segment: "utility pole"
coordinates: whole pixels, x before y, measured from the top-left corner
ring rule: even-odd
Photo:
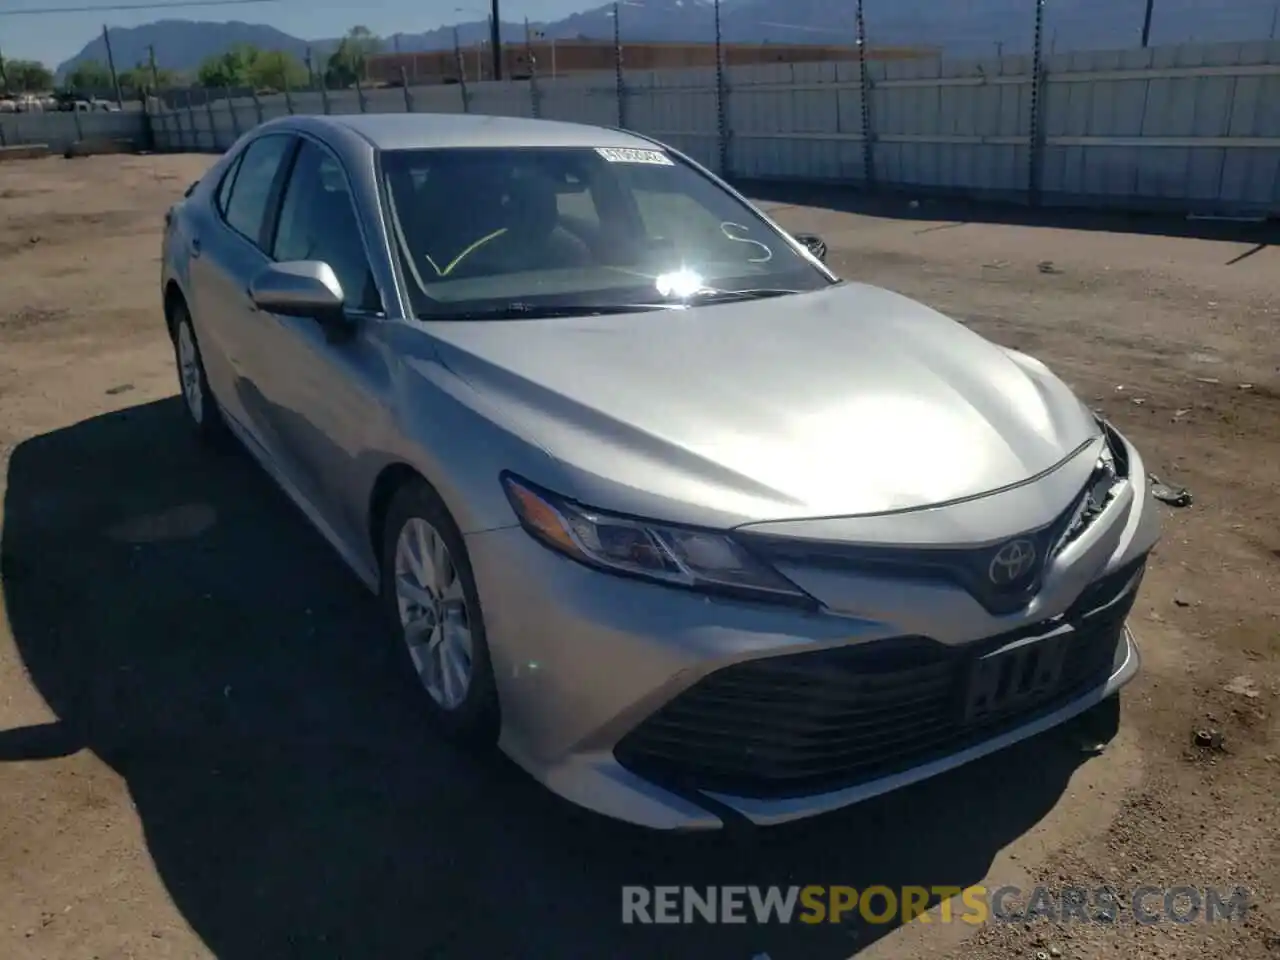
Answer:
[[[626,129],[626,93],[624,84],[623,61],[620,21],[620,4],[615,0],[612,9],[616,99],[617,105],[617,127]]]
[[[158,70],[155,53],[154,45],[148,45],[148,61],[154,90],[157,96],[159,92],[159,83]]]
[[[493,72],[494,81],[502,79],[502,51],[500,11],[500,0],[491,0],[491,11],[489,19],[489,25]]]
[[[116,68],[107,25],[103,24],[102,32],[108,60],[108,64],[118,107],[123,110],[123,98]]]
[[[1141,40],[1141,47],[1146,48],[1149,46],[1150,34],[1152,22],[1154,5],[1155,0],[1146,0],[1144,19]]]
[[[714,0],[714,41],[716,81],[717,133],[719,160],[719,172],[722,177],[729,178],[729,162],[728,93],[726,84],[725,59],[722,31],[721,0]]]
[[[6,96],[11,94],[9,78],[2,50],[0,50],[0,87]]]

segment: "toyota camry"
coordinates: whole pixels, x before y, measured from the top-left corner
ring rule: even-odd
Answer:
[[[1138,670],[1138,653],[1126,622],[1159,526],[1139,452],[1038,360],[988,341],[927,305],[832,273],[820,237],[789,234],[727,184],[676,150],[631,132],[530,119],[410,114],[281,118],[248,131],[168,213],[160,288],[186,410],[202,441],[242,443],[380,600],[390,633],[441,735],[502,751],[555,793],[601,813],[658,829],[777,823],[841,807],[943,772],[1055,726],[1114,695]]]

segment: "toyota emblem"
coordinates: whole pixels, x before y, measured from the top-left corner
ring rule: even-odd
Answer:
[[[997,587],[1007,587],[1015,584],[1024,579],[1032,570],[1036,561],[1037,553],[1034,543],[1026,539],[1018,539],[1004,544],[996,553],[990,562],[988,573],[990,582]]]

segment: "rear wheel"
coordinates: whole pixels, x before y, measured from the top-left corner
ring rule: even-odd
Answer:
[[[386,615],[404,653],[405,662],[427,695],[427,706],[449,736],[479,746],[493,745],[499,730],[499,706],[479,599],[463,538],[438,496],[425,482],[414,479],[398,490],[388,511],[383,540],[381,601]]]
[[[201,355],[189,311],[185,304],[180,301],[172,307],[173,335],[176,365],[185,409],[198,437],[204,442],[215,445],[226,438],[226,427],[209,387]]]

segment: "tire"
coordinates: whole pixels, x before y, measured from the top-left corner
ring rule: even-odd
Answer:
[[[179,300],[172,308],[172,325],[175,362],[181,394],[188,419],[199,440],[209,446],[221,446],[227,438],[228,430],[209,386],[193,324],[186,304]]]
[[[500,724],[500,710],[478,593],[462,535],[436,493],[423,480],[411,480],[396,491],[388,510],[382,538],[380,602],[405,668],[423,693],[427,708],[449,739],[479,748],[493,747],[497,740]],[[460,691],[457,674],[466,635],[466,689]],[[430,568],[415,569],[414,559],[426,554]],[[434,546],[442,546],[445,552],[431,557]],[[435,602],[434,612],[427,609],[429,599]],[[414,596],[405,596],[416,585]]]

